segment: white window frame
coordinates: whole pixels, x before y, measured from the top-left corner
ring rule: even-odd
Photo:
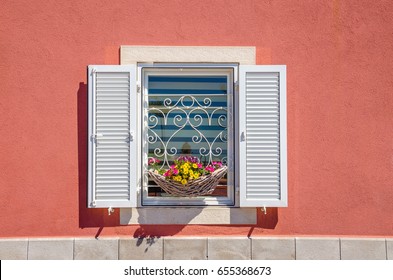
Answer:
[[[228,134],[234,138],[235,128],[237,125],[235,112],[237,111],[235,98],[237,98],[235,91],[235,87],[238,77],[238,64],[230,63],[223,64],[199,63],[139,63],[137,72],[138,80],[138,84],[141,88],[141,93],[138,97],[140,98],[139,103],[142,109],[145,103],[144,97],[147,96],[148,80],[148,75],[193,75],[198,76],[219,75],[227,77],[228,100],[232,100],[227,104],[231,112],[231,116],[227,122],[232,124]],[[142,167],[142,189],[139,193],[141,197],[138,199],[141,207],[150,206],[215,206],[238,207],[239,198],[238,193],[235,189],[237,185],[236,183],[235,153],[236,149],[235,144],[237,142],[232,139],[227,139],[232,142],[227,146],[232,148],[228,152],[228,163],[230,163],[228,173],[230,174],[228,184],[228,197],[202,197],[184,198],[168,197],[152,198],[147,196],[147,188],[146,184],[147,178],[143,176],[147,176]],[[142,166],[146,166],[147,158],[143,156],[147,154],[141,144],[141,152]],[[147,125],[143,123],[143,117],[140,124],[142,137],[146,137],[146,133],[143,132],[143,128]],[[146,138],[141,142],[146,143]],[[139,114],[143,115],[143,111]]]

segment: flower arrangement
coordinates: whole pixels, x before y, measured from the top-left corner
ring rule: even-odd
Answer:
[[[161,162],[159,159],[153,158],[149,158],[148,163],[150,168],[148,172],[150,175],[152,180],[156,182],[165,192],[177,196],[197,196],[209,194],[213,192],[219,181],[226,173],[227,167],[220,162],[215,161],[207,165],[206,166],[199,162],[198,158],[190,156],[179,156],[170,167],[166,169],[159,166]]]
[[[159,174],[163,175],[166,179],[181,183],[182,185],[186,185],[191,180],[197,179],[201,176],[213,173],[217,169],[223,166],[222,162],[218,161],[218,162],[215,161],[210,164],[206,166],[199,162],[198,158],[190,156],[181,156],[175,160],[173,165],[171,165],[169,169],[159,169],[158,166],[161,161],[155,158],[150,158],[148,162],[151,167],[155,170],[157,170]]]

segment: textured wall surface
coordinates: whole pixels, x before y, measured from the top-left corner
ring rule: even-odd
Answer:
[[[18,1],[2,0],[0,13],[0,237],[52,236],[169,235],[298,235],[332,235],[393,236],[393,80],[391,72],[393,68],[393,1],[319,1],[301,0],[294,3],[282,0],[228,1],[169,0],[119,1],[86,0],[82,1]],[[86,66],[90,64],[119,64],[119,45],[256,46],[258,64],[287,64],[288,150],[288,162],[289,208],[268,209],[268,215],[259,214],[257,226],[119,226],[119,211],[108,217],[106,209],[86,209],[87,101]]]

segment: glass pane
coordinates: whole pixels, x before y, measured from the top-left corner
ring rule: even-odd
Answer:
[[[206,166],[215,162],[227,163],[228,146],[227,142],[228,136],[228,114],[227,76],[148,76],[148,113],[147,117],[148,151],[148,157],[158,159],[161,169],[168,169],[179,156],[192,156],[197,158],[199,162]],[[166,196],[151,180],[149,186],[149,196]],[[218,187],[213,196],[226,196],[226,177],[219,183],[225,187]]]

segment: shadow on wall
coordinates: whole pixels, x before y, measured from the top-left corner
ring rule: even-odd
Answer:
[[[77,110],[78,118],[77,116],[78,128],[78,173],[79,181],[78,179],[79,187],[79,228],[94,227],[100,227],[97,236],[98,236],[103,227],[119,226],[119,211],[115,211],[115,213],[108,215],[107,209],[95,209],[87,208],[87,166],[88,130],[88,103],[87,84],[80,82],[77,94]]]
[[[221,229],[224,236],[227,232],[231,232],[230,228],[236,227],[237,228],[242,228],[248,230],[247,236],[250,237],[255,229],[273,230],[276,228],[278,221],[278,208],[268,208],[265,215],[260,208],[256,209],[257,213],[257,223],[254,225],[202,225],[206,227],[222,228]],[[136,229],[134,233],[134,237],[143,238],[154,238],[162,236],[172,236],[177,234],[181,232],[186,226],[191,227],[195,226],[200,227],[201,225],[189,225],[185,224],[181,225],[163,225],[159,226],[155,225],[146,225],[140,224],[138,229]],[[194,213],[193,216],[188,217],[190,221],[198,214]],[[145,222],[139,219],[138,222],[142,223]],[[141,215],[142,213],[138,213]]]
[[[139,226],[134,233],[134,237],[155,237],[164,235],[167,236],[171,236],[179,233],[196,217],[202,212],[202,208],[197,207],[195,208],[189,208],[183,212],[181,219],[184,223],[180,224],[176,224],[176,214],[172,213],[170,208],[163,208],[159,211],[154,211],[154,213],[150,211],[146,211],[142,208],[137,208],[138,216],[138,222]],[[158,224],[160,220],[164,220],[169,221],[167,225],[156,225],[148,224],[149,221],[157,221]]]
[[[258,208],[257,211],[258,211],[257,216],[257,225],[259,228],[268,229],[275,229],[276,226],[278,222],[278,208],[267,208],[266,213],[265,215],[262,211],[263,210]]]

